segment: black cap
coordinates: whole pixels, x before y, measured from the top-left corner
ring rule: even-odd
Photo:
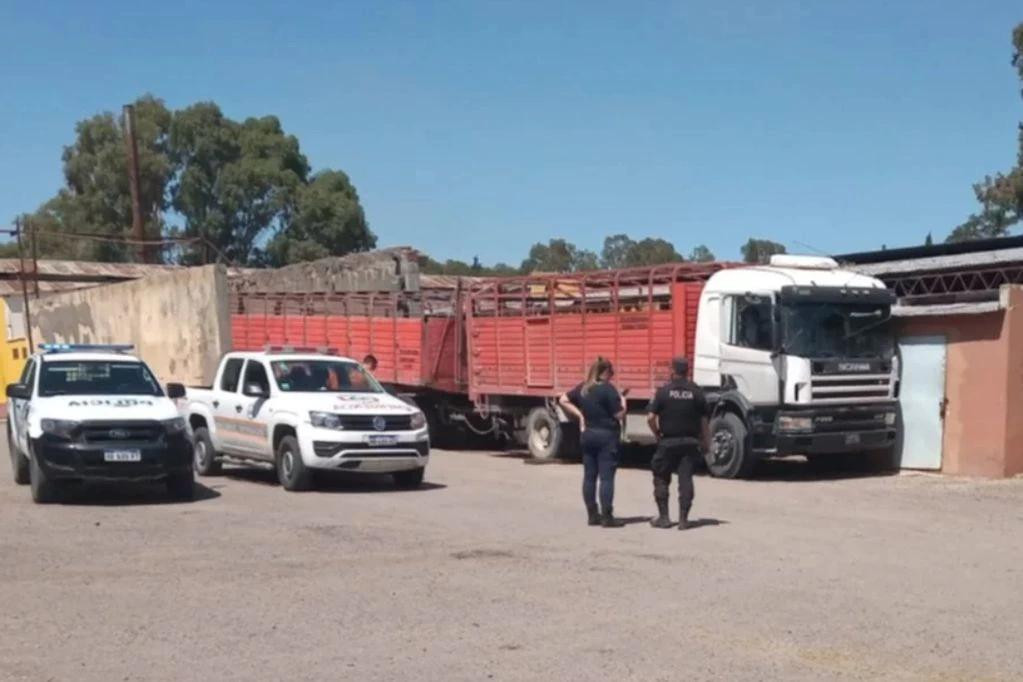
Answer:
[[[683,357],[677,357],[672,360],[672,369],[674,374],[681,377],[684,377],[688,375],[689,363],[687,358]]]

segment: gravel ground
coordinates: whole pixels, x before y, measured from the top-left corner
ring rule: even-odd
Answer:
[[[480,452],[437,452],[422,490],[397,492],[386,478],[334,480],[321,492],[289,495],[267,473],[240,469],[204,481],[199,501],[186,504],[163,503],[157,490],[91,490],[67,506],[35,506],[4,469],[0,490],[0,679],[7,680],[477,680],[878,679],[1020,679],[1023,675],[1023,481],[982,482],[918,476],[818,479],[797,462],[774,463],[755,481],[698,480],[695,515],[703,525],[686,532],[653,530],[643,520],[651,511],[649,474],[638,467],[619,471],[617,512],[634,522],[620,530],[586,528],[578,496],[578,465],[531,466],[514,456]]]

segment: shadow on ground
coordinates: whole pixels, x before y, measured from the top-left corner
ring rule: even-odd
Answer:
[[[836,457],[830,460],[811,462],[799,455],[785,458],[763,460],[757,464],[751,480],[765,482],[807,482],[893,476],[898,471],[873,469],[865,461],[852,457]],[[577,465],[581,463],[581,457],[570,455],[547,460],[534,459],[526,449],[511,448],[506,450],[490,451],[489,456],[502,459],[516,459],[531,465]],[[621,452],[620,469],[648,470],[654,448],[638,446],[625,446]],[[697,475],[708,475],[706,466],[701,461]]]
[[[129,506],[188,505],[219,498],[221,493],[197,481],[194,487],[195,495],[193,500],[179,500],[170,498],[164,485],[159,483],[123,483],[117,484],[105,483],[81,484],[71,485],[66,489],[62,504],[80,506]]]
[[[359,474],[343,472],[316,472],[312,492],[341,493],[417,493],[445,489],[447,485],[425,481],[418,487],[413,489],[398,488],[390,474]],[[220,477],[231,480],[242,481],[270,487],[280,487],[275,471],[268,468],[225,466]],[[203,479],[216,489],[215,481],[217,477],[207,477]],[[428,479],[429,467],[426,474]]]

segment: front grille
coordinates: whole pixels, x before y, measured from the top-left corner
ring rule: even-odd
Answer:
[[[842,375],[816,375],[812,376],[811,393],[813,403],[846,402],[862,402],[882,400],[891,398],[891,380],[890,375],[879,374],[871,375],[858,374]]]
[[[411,415],[341,415],[340,419],[343,428],[347,430],[362,431],[396,431],[411,430]],[[377,419],[382,419],[384,428],[378,429],[376,423]]]
[[[149,422],[134,421],[130,422],[87,422],[79,428],[79,436],[82,442],[89,443],[150,443],[160,441],[164,434],[164,428],[157,422]]]
[[[350,452],[343,457],[361,458],[376,457],[384,458],[389,457],[404,457],[414,453],[424,456],[428,456],[430,452],[430,447],[427,441],[412,443],[401,443],[391,446],[375,446],[364,443],[346,443],[339,449]]]

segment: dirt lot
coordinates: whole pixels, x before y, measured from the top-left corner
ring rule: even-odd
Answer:
[[[620,531],[586,528],[578,499],[578,465],[531,466],[516,457],[479,453],[436,453],[424,490],[396,493],[385,479],[338,481],[321,493],[287,494],[266,473],[241,471],[205,481],[200,500],[189,504],[160,503],[157,490],[92,491],[73,504],[41,508],[10,480],[4,451],[0,500],[0,680],[228,680],[793,679],[1019,679],[1023,673],[1023,481],[973,482],[924,476],[815,480],[798,463],[779,463],[754,482],[698,480],[696,511],[704,526],[684,533],[652,529],[638,520]],[[629,518],[651,513],[649,474],[637,467],[619,472],[618,512]]]

